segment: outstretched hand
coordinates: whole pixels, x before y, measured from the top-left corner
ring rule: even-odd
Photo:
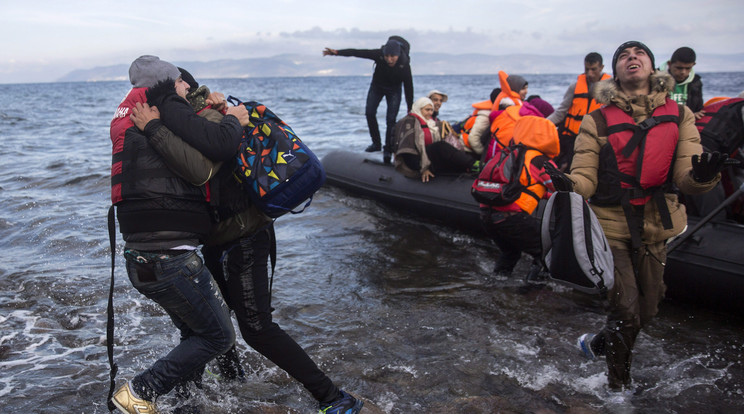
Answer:
[[[338,54],[338,52],[336,49],[326,48],[323,51],[323,56],[334,55],[334,56]]]
[[[568,192],[573,191],[573,183],[565,174],[560,171],[550,162],[546,161],[543,166],[543,167],[546,172],[551,178],[554,188],[558,191],[564,191]]]
[[[694,180],[700,183],[707,183],[714,179],[723,168],[728,164],[728,155],[717,152],[704,152],[700,155],[693,155],[691,160],[692,162],[692,175]]]

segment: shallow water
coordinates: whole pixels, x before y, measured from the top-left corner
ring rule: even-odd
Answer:
[[[279,255],[274,286],[275,318],[340,386],[362,396],[383,412],[738,412],[744,410],[744,317],[668,301],[664,302],[659,316],[639,335],[632,372],[641,392],[623,404],[608,403],[604,394],[604,362],[589,362],[578,356],[573,343],[579,334],[600,328],[604,318],[599,301],[557,285],[526,284],[522,279],[529,261],[521,261],[513,278],[494,278],[490,272],[497,250],[487,238],[398,213],[371,200],[356,198],[338,189],[322,188],[306,213],[277,220]],[[2,412],[46,412],[105,413],[108,373],[105,342],[106,304],[111,267],[105,221],[109,202],[110,143],[107,126],[116,107],[128,89],[126,82],[0,85],[0,172],[0,407]],[[212,89],[262,101],[284,118],[320,157],[339,147],[361,151],[368,143],[363,104],[369,78],[287,78],[208,81]],[[240,341],[240,349],[249,372],[248,384],[223,384],[208,376],[196,397],[206,412],[229,413],[273,412],[313,412],[314,401],[307,391]],[[134,375],[172,347],[179,337],[162,311],[131,288],[122,265],[119,238],[116,277],[116,357],[120,381]],[[467,117],[470,103],[487,98],[497,76],[427,76],[414,78],[417,92],[437,88],[450,94],[440,117],[453,121]],[[531,90],[557,106],[572,75],[527,75]],[[707,99],[719,95],[733,96],[744,90],[744,74],[703,74]],[[164,397],[164,411],[171,412],[174,399]]]

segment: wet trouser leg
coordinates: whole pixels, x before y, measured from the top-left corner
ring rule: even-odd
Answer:
[[[486,231],[492,238],[502,252],[496,263],[496,269],[503,271],[511,271],[519,260],[523,251],[538,259],[541,255],[540,226],[540,221],[535,217],[523,212],[508,216],[503,213],[487,208],[482,208],[480,217]]]
[[[392,153],[394,136],[393,138],[394,129],[397,119],[402,97],[400,84],[397,88],[393,87],[387,87],[383,88],[386,99],[387,108],[386,115],[386,126],[385,143],[383,149],[384,153]]]
[[[235,334],[228,309],[215,282],[199,256],[194,251],[151,263],[139,263],[127,256],[126,265],[128,275],[133,286],[140,292],[163,307],[181,333],[181,342],[165,356],[156,361],[150,368],[136,376],[133,381],[136,391],[143,397],[150,400],[167,393],[180,382],[191,379],[200,372],[208,361],[225,352],[234,344]]]
[[[384,95],[383,88],[371,82],[368,92],[366,103],[365,114],[371,139],[373,144],[379,146],[381,145],[381,137],[377,117],[377,109]]]
[[[666,287],[663,282],[664,268],[662,264],[666,259],[666,249],[663,242],[643,246],[637,254],[638,268],[637,278],[633,268],[633,253],[629,243],[609,240],[615,264],[614,286],[608,293],[608,315],[606,325],[592,344],[593,348],[605,354],[608,368],[608,384],[611,389],[620,389],[631,385],[631,374],[632,350],[639,331],[658,313],[658,306],[664,296]]]
[[[267,262],[270,243],[269,231],[260,231],[254,235],[242,238],[233,245],[217,248],[205,246],[204,250],[206,263],[214,272],[216,280],[222,279],[221,284],[225,289],[226,300],[235,313],[241,333],[247,344],[281,368],[298,381],[320,402],[329,402],[340,398],[339,390],[333,383],[317,366],[302,348],[272,320]]]

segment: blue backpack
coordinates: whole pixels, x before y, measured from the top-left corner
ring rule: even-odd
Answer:
[[[295,214],[300,213],[311,204],[313,195],[325,182],[325,172],[320,161],[300,139],[289,126],[265,106],[255,101],[243,102],[231,96],[227,100],[236,105],[244,105],[250,114],[250,123],[245,127],[237,155],[234,176],[240,182],[255,204],[263,213],[272,218],[277,218],[288,212]],[[304,202],[304,206],[298,211],[293,210]]]

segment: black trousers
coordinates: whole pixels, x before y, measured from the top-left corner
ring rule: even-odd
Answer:
[[[497,262],[497,267],[510,270],[515,266],[520,259],[523,251],[539,261],[542,252],[540,220],[536,217],[523,212],[508,216],[501,212],[484,207],[481,211],[481,220],[487,233],[494,241],[501,251],[501,255]]]
[[[438,141],[425,147],[427,156],[431,162],[431,169],[433,173],[458,173],[467,172],[476,160],[467,153],[461,151],[444,141]],[[420,157],[412,154],[401,154],[407,166],[414,171],[419,171],[421,167]]]
[[[269,230],[263,230],[251,236],[242,238],[230,245],[203,248],[205,263],[217,282],[228,305],[235,313],[242,336],[248,345],[270,360],[298,381],[320,402],[327,403],[340,398],[340,392],[330,379],[323,373],[307,354],[279,325],[272,321],[267,262],[271,240]]]

